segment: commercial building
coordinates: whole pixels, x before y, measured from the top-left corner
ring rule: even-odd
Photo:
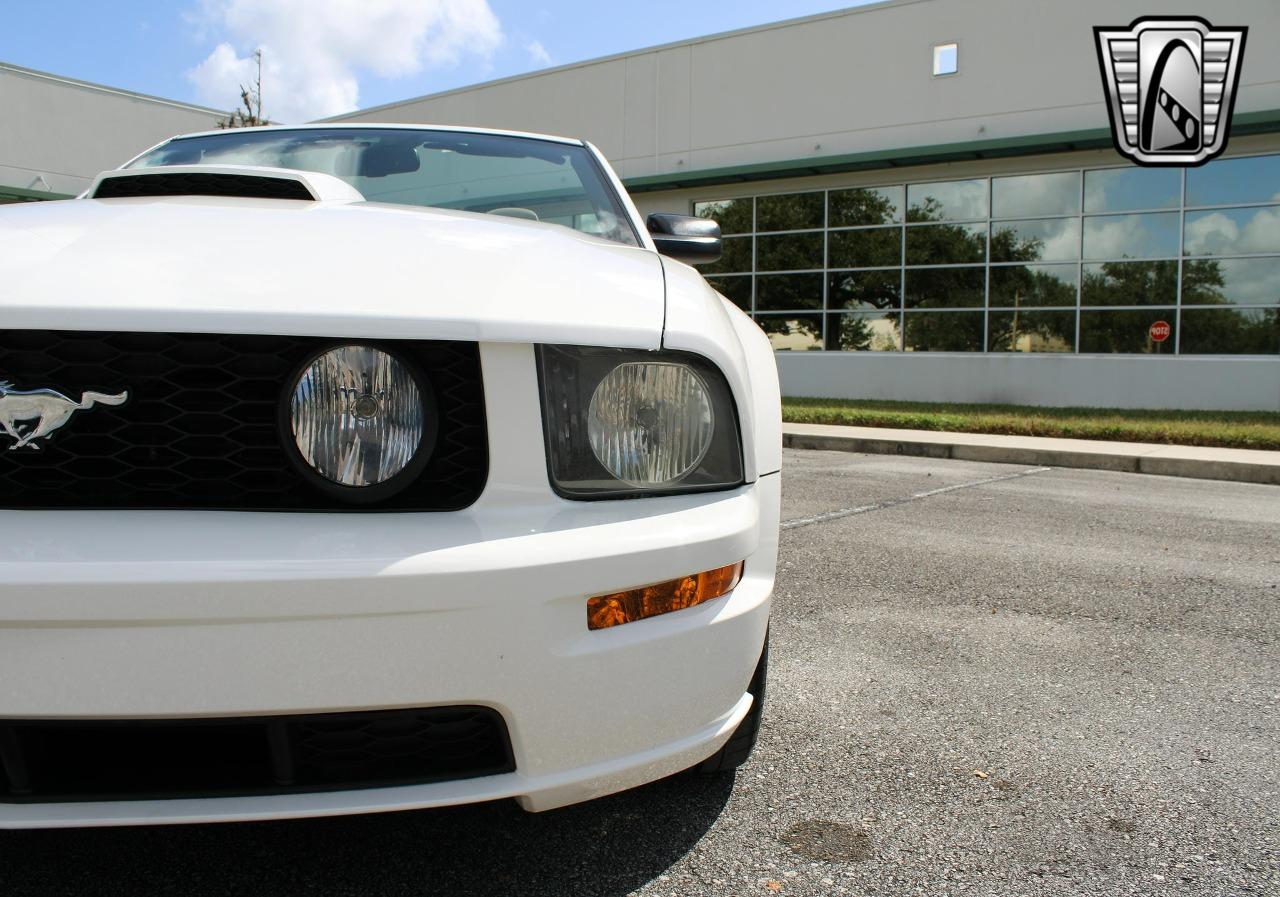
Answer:
[[[1143,0],[890,0],[886,2],[633,52],[359,111],[336,120],[474,125],[583,136],[611,158],[641,211],[674,211],[716,217],[725,233],[724,259],[705,270],[717,289],[755,317],[774,340],[785,393],[799,395],[1066,405],[1280,410],[1280,54],[1280,6],[1273,0],[1151,5]],[[1249,26],[1228,149],[1222,158],[1192,170],[1139,168],[1114,151],[1092,28],[1121,26],[1150,13],[1209,16],[1215,26]],[[0,201],[75,194],[96,174],[169,134],[209,128],[218,112],[0,65],[0,106],[17,126],[0,130]]]
[[[40,72],[0,62],[0,110],[5,124],[0,129],[0,203],[67,198],[84,191],[99,172],[117,167],[139,152],[175,134],[214,128],[224,112]]]
[[[1280,409],[1280,55],[1280,7],[1272,0],[1160,5],[1159,13],[1208,15],[1215,25],[1250,27],[1230,140],[1225,158],[1192,170],[1138,168],[1113,150],[1092,27],[1121,26],[1154,10],[1148,2],[1109,0],[1033,3],[1026,0],[894,0],[635,52],[360,111],[340,120],[464,124],[586,136],[610,157],[642,211],[679,211],[718,218],[726,235],[724,259],[708,271],[718,289],[757,319],[774,338],[786,393],[801,395],[1151,407]]]

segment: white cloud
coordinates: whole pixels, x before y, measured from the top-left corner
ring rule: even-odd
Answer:
[[[1186,224],[1186,244],[1188,254],[1222,254],[1275,252],[1280,246],[1280,209],[1264,207],[1256,209],[1242,209],[1223,212],[1188,213]]]
[[[1128,215],[1086,218],[1084,249],[1086,258],[1107,259],[1163,257],[1177,254],[1177,214],[1163,213],[1154,215],[1132,214]]]
[[[1195,217],[1186,224],[1186,251],[1191,254],[1220,253],[1235,246],[1240,238],[1240,228],[1234,219],[1223,212],[1215,212],[1207,215]]]
[[[300,122],[355,110],[359,100],[359,73],[367,71],[384,78],[405,77],[426,68],[456,65],[468,55],[488,60],[503,41],[502,26],[486,0],[204,0],[194,23],[202,35],[217,35],[221,40],[207,58],[187,73],[204,103],[229,110],[239,104],[240,84],[250,84],[255,73],[254,48],[263,49],[264,113],[275,122]]]
[[[1270,258],[1258,259],[1230,259],[1213,261],[1219,268],[1224,277],[1223,293],[1232,301],[1241,304],[1274,304],[1280,301],[1280,285],[1277,284],[1275,259]]]
[[[525,48],[533,62],[542,66],[548,66],[552,64],[552,57],[540,41],[536,40],[527,41]]]

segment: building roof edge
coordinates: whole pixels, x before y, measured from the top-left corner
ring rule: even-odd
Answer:
[[[14,64],[0,61],[0,72],[8,72],[22,76],[59,83],[83,89],[112,94],[128,98],[170,106],[201,113],[224,116],[228,113],[224,110],[220,110],[101,84],[28,68]]]

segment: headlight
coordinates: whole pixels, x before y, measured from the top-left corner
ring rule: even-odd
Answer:
[[[698,491],[737,486],[743,479],[737,417],[728,387],[719,371],[703,358],[683,353],[540,346],[539,361],[550,472],[556,492],[571,498],[599,498]]]
[[[291,435],[304,466],[354,501],[379,500],[406,483],[426,462],[434,437],[434,407],[430,405],[427,384],[407,362],[379,348],[365,345],[347,345],[328,350],[307,363],[296,377],[289,397],[287,415]]]
[[[709,449],[714,429],[714,416],[709,394],[699,375],[686,365],[668,362],[626,362],[615,367],[595,388],[590,401],[588,415],[588,440],[597,459],[613,477],[638,488],[662,487],[678,483],[694,469]]]

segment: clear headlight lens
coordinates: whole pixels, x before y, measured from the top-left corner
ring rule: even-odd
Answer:
[[[540,345],[538,351],[550,474],[557,493],[570,498],[603,498],[699,491],[734,487],[744,480],[736,411],[724,375],[706,359],[685,353]]]
[[[359,345],[337,347],[315,358],[300,374],[290,398],[289,417],[293,437],[302,459],[323,478],[341,486],[368,487],[383,483],[407,469],[421,448],[427,423],[424,398],[412,370],[395,356],[374,347]]]
[[[616,478],[635,487],[662,487],[679,481],[697,466],[710,446],[714,427],[714,415],[708,393],[700,377],[687,365],[668,362],[628,362],[615,367],[594,390],[588,410],[588,437],[597,459]]]

